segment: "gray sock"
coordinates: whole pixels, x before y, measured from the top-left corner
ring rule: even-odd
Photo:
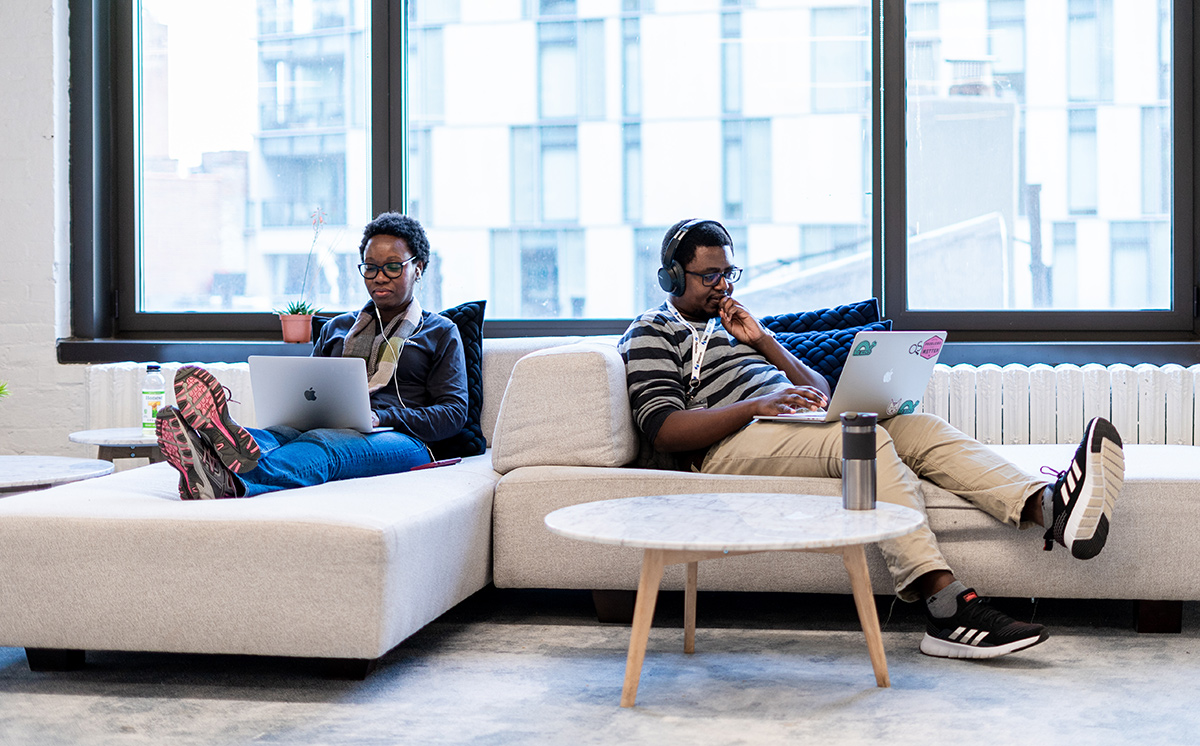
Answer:
[[[1054,496],[1053,486],[1049,485],[1043,489],[1041,498],[1042,502],[1043,519],[1043,523],[1046,528],[1052,527],[1054,522],[1053,513],[1053,494]]]
[[[958,595],[969,589],[959,581],[955,580],[950,585],[927,598],[925,602],[931,615],[936,618],[946,618],[954,615],[957,610],[956,600]]]

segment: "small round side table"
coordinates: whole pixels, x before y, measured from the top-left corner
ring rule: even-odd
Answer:
[[[60,484],[103,476],[111,473],[114,468],[111,462],[99,460],[51,456],[25,455],[0,456],[0,496],[43,489]]]
[[[98,458],[111,462],[115,459],[138,458],[147,458],[151,464],[162,460],[154,430],[146,430],[142,427],[124,427],[89,430],[74,432],[69,435],[70,442],[98,445]]]

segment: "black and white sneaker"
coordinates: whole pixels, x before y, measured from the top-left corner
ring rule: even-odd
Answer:
[[[946,618],[934,618],[926,608],[927,629],[920,645],[920,652],[933,657],[968,659],[990,659],[1028,648],[1047,639],[1048,633],[1043,625],[1019,622],[989,606],[973,589],[967,589],[956,596],[957,610],[953,616]]]
[[[1089,559],[1099,554],[1106,542],[1115,503],[1123,484],[1124,468],[1122,441],[1115,427],[1104,418],[1094,418],[1088,423],[1085,434],[1067,470],[1058,473],[1058,479],[1052,488],[1052,515],[1046,517],[1045,550],[1049,551],[1055,542],[1064,545],[1076,559]]]

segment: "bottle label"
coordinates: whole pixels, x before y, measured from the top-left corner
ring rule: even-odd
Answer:
[[[143,428],[153,431],[155,428],[155,423],[159,408],[160,408],[165,397],[165,391],[142,391],[142,422]]]

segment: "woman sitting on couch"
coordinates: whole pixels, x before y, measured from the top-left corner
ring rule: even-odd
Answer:
[[[467,414],[467,383],[462,341],[457,327],[445,317],[422,309],[413,292],[429,260],[430,250],[424,230],[416,220],[396,213],[383,213],[365,227],[360,248],[360,271],[371,299],[360,311],[343,314],[327,322],[314,346],[313,356],[359,357],[366,361],[374,424],[392,427],[392,431],[363,434],[353,430],[319,429],[303,432],[282,426],[264,430],[243,428],[229,416],[224,389],[212,374],[196,365],[179,368],[174,381],[177,407],[164,407],[155,422],[160,448],[166,460],[180,472],[179,492],[183,499],[248,497],[276,490],[314,485],[329,481],[402,472],[432,460],[427,444],[452,436],[463,427]]]

